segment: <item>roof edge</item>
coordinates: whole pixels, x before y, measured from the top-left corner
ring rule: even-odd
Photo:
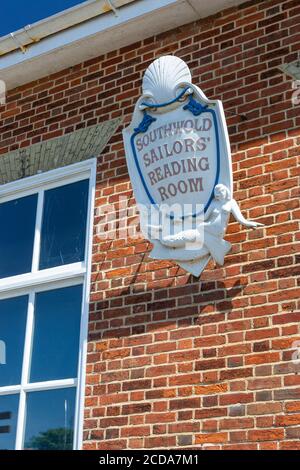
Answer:
[[[20,29],[7,35],[0,37],[0,57],[11,52],[19,49],[25,54],[27,49],[30,44],[34,44],[47,37],[96,17],[111,12],[118,14],[118,9],[137,0],[89,0],[87,1],[36,22],[31,25],[27,25]]]

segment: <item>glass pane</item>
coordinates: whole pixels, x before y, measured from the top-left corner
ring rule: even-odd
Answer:
[[[37,194],[33,195],[0,204],[0,218],[1,222],[0,239],[0,278],[3,278],[20,274],[26,273],[31,271],[33,248],[35,228],[35,224],[37,201]]]
[[[77,373],[79,346],[80,320],[81,316],[82,286],[74,286],[40,293],[36,294],[35,310],[35,322],[31,371],[31,382],[35,382],[77,377]]]
[[[74,422],[75,404],[76,388],[69,388],[65,389],[61,389],[27,393],[27,400],[26,426],[25,437],[25,449],[40,450],[71,450],[73,447],[73,434]]]
[[[28,300],[28,296],[24,296],[3,300],[0,301],[0,386],[16,385],[21,383],[22,362],[25,336]]]
[[[44,269],[81,261],[84,259],[88,197],[89,180],[84,180],[57,188],[46,191],[45,196],[41,243],[40,269]]]
[[[0,450],[12,450],[15,448],[16,430],[18,409],[19,399],[19,395],[15,394],[14,395],[0,396]]]

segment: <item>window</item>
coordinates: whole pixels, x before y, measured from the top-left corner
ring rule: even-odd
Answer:
[[[90,160],[5,185],[0,188],[0,341],[5,347],[5,360],[0,360],[0,449],[80,449],[82,440],[84,387],[91,255],[92,221],[95,178],[95,160]]]
[[[0,204],[0,220],[5,222],[1,222],[0,241],[0,278],[8,277],[32,271],[31,270],[34,237],[37,202],[37,194],[20,198]],[[20,228],[22,228],[22,237],[20,237]]]

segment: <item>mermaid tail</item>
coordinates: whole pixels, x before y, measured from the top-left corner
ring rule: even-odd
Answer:
[[[203,246],[202,248],[192,249],[186,250],[188,249],[177,249],[164,246],[160,241],[156,240],[152,240],[153,248],[149,256],[153,259],[175,260],[178,261],[191,261],[209,255],[209,251],[208,251],[207,247]]]
[[[148,228],[148,232],[151,239],[157,239],[165,246],[171,248],[179,248],[184,247],[188,243],[196,242],[200,242],[201,240],[199,231],[195,229],[188,229],[184,231],[181,231],[175,234],[163,236],[162,231],[163,233],[163,229],[161,226],[157,226],[149,225]],[[203,235],[202,238],[203,240]]]
[[[168,247],[176,248],[183,247],[188,243],[194,242],[196,241],[200,241],[200,235],[198,231],[194,229],[189,229],[191,230],[182,231],[176,234],[168,236],[162,237],[161,242],[164,245]]]
[[[180,261],[179,263],[181,267],[195,276],[198,277],[204,269],[208,263],[210,259],[211,258],[209,254],[201,258],[191,261]]]
[[[155,259],[169,259],[184,262],[190,262],[202,258],[211,256],[218,265],[223,265],[225,256],[231,250],[231,244],[222,238],[220,223],[213,224],[204,224],[204,234],[198,229],[188,229],[172,235],[163,236],[161,226],[149,226],[148,229],[155,233],[156,231],[156,236],[151,238],[154,246],[150,256]],[[206,263],[209,261],[206,258]]]
[[[231,248],[231,244],[225,240],[221,238],[214,236],[207,232],[205,232],[204,237],[204,242],[205,246],[207,246],[212,257],[219,265],[223,265],[224,263],[224,259],[225,255],[229,252]]]

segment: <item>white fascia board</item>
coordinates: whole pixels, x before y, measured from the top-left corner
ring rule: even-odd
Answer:
[[[114,10],[112,8],[107,0],[88,0],[56,14],[36,22],[32,25],[28,25],[16,31],[6,35],[0,38],[0,56],[21,48],[25,52],[28,45],[38,42],[42,39],[63,30],[67,29],[92,18]],[[137,0],[113,0],[112,4],[116,10],[126,4],[132,3]]]
[[[118,17],[113,13],[109,13],[96,17],[50,36],[37,43],[31,45],[25,53],[17,50],[0,57],[0,79],[6,83],[7,89],[11,89],[59,71],[71,66],[134,43],[141,40],[193,21],[201,17],[206,17],[220,10],[242,2],[242,0],[185,0],[137,0],[118,9]]]

